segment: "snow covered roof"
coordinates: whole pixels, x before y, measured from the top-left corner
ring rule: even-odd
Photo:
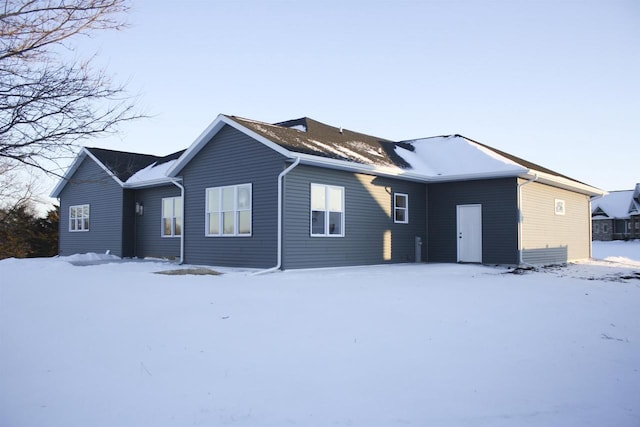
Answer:
[[[606,195],[592,200],[592,219],[627,219],[632,215],[640,215],[640,193],[638,190],[640,184],[637,184],[635,190],[631,190],[613,191]]]
[[[299,158],[303,164],[395,177],[422,182],[438,182],[487,178],[512,177],[535,178],[542,182],[592,195],[602,195],[602,191],[543,167],[457,134],[404,141],[394,141],[324,124],[307,117],[271,124],[234,116],[219,115],[188,149],[163,157],[94,148],[85,148],[80,156],[89,155],[99,164],[123,187],[140,187],[154,185],[178,177],[185,165],[225,126],[233,127],[289,159]],[[61,181],[51,195],[56,198],[65,184]],[[75,162],[64,177],[69,178],[80,163]]]

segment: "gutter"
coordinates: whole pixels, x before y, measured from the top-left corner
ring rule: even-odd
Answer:
[[[177,179],[173,178],[169,178],[170,182],[177,186],[181,191],[181,196],[183,209],[182,218],[182,228],[180,236],[180,258],[179,265],[182,265],[184,262],[184,244],[185,224],[186,222],[184,216],[185,208],[184,204],[184,200],[185,190],[183,185],[179,183]]]
[[[522,184],[518,184],[517,195],[518,219],[518,260],[519,266],[525,265],[532,266],[531,264],[528,264],[523,261],[523,225],[522,202],[522,188],[526,185],[530,184],[538,180],[538,175],[537,173],[531,178]]]
[[[280,269],[282,262],[282,246],[283,226],[282,222],[283,210],[283,183],[284,177],[300,163],[301,159],[298,156],[293,163],[279,174],[278,179],[278,213],[277,217],[278,222],[277,235],[277,264],[273,267],[256,272],[252,275],[259,275],[272,272]]]

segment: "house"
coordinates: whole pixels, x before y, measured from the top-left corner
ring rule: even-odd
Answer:
[[[609,240],[636,239],[640,238],[640,184],[636,184],[635,190],[613,191],[606,195],[592,198],[592,218],[593,240]]]
[[[404,141],[392,141],[334,127],[306,118],[271,124],[220,114],[186,151],[160,157],[84,147],[51,195],[60,199],[60,255],[82,252],[109,252],[124,257],[169,257],[191,264],[283,269],[374,264],[392,262],[462,262],[509,265],[558,263],[591,257],[590,197],[604,194],[601,190],[465,137],[452,135]]]

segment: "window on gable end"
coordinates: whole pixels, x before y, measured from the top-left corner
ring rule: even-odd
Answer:
[[[74,232],[85,231],[89,231],[90,207],[89,203],[84,205],[75,205],[69,207],[69,231]]]
[[[252,230],[252,184],[237,185],[221,187],[206,188],[206,205],[205,220],[206,224],[205,233],[206,236],[251,236]]]

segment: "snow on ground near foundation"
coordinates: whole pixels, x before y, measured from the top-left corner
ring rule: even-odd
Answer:
[[[513,274],[509,269],[456,264],[415,264],[285,272],[253,277],[248,271],[225,269],[222,276],[167,276],[152,273],[179,267],[158,261],[132,262],[89,254],[95,265],[77,266],[83,257],[0,261],[0,426],[282,426],[291,425],[314,426],[342,425],[363,426],[640,426],[640,281],[640,241],[623,246],[613,242],[594,245],[600,260]],[[630,248],[634,257],[616,251]]]

